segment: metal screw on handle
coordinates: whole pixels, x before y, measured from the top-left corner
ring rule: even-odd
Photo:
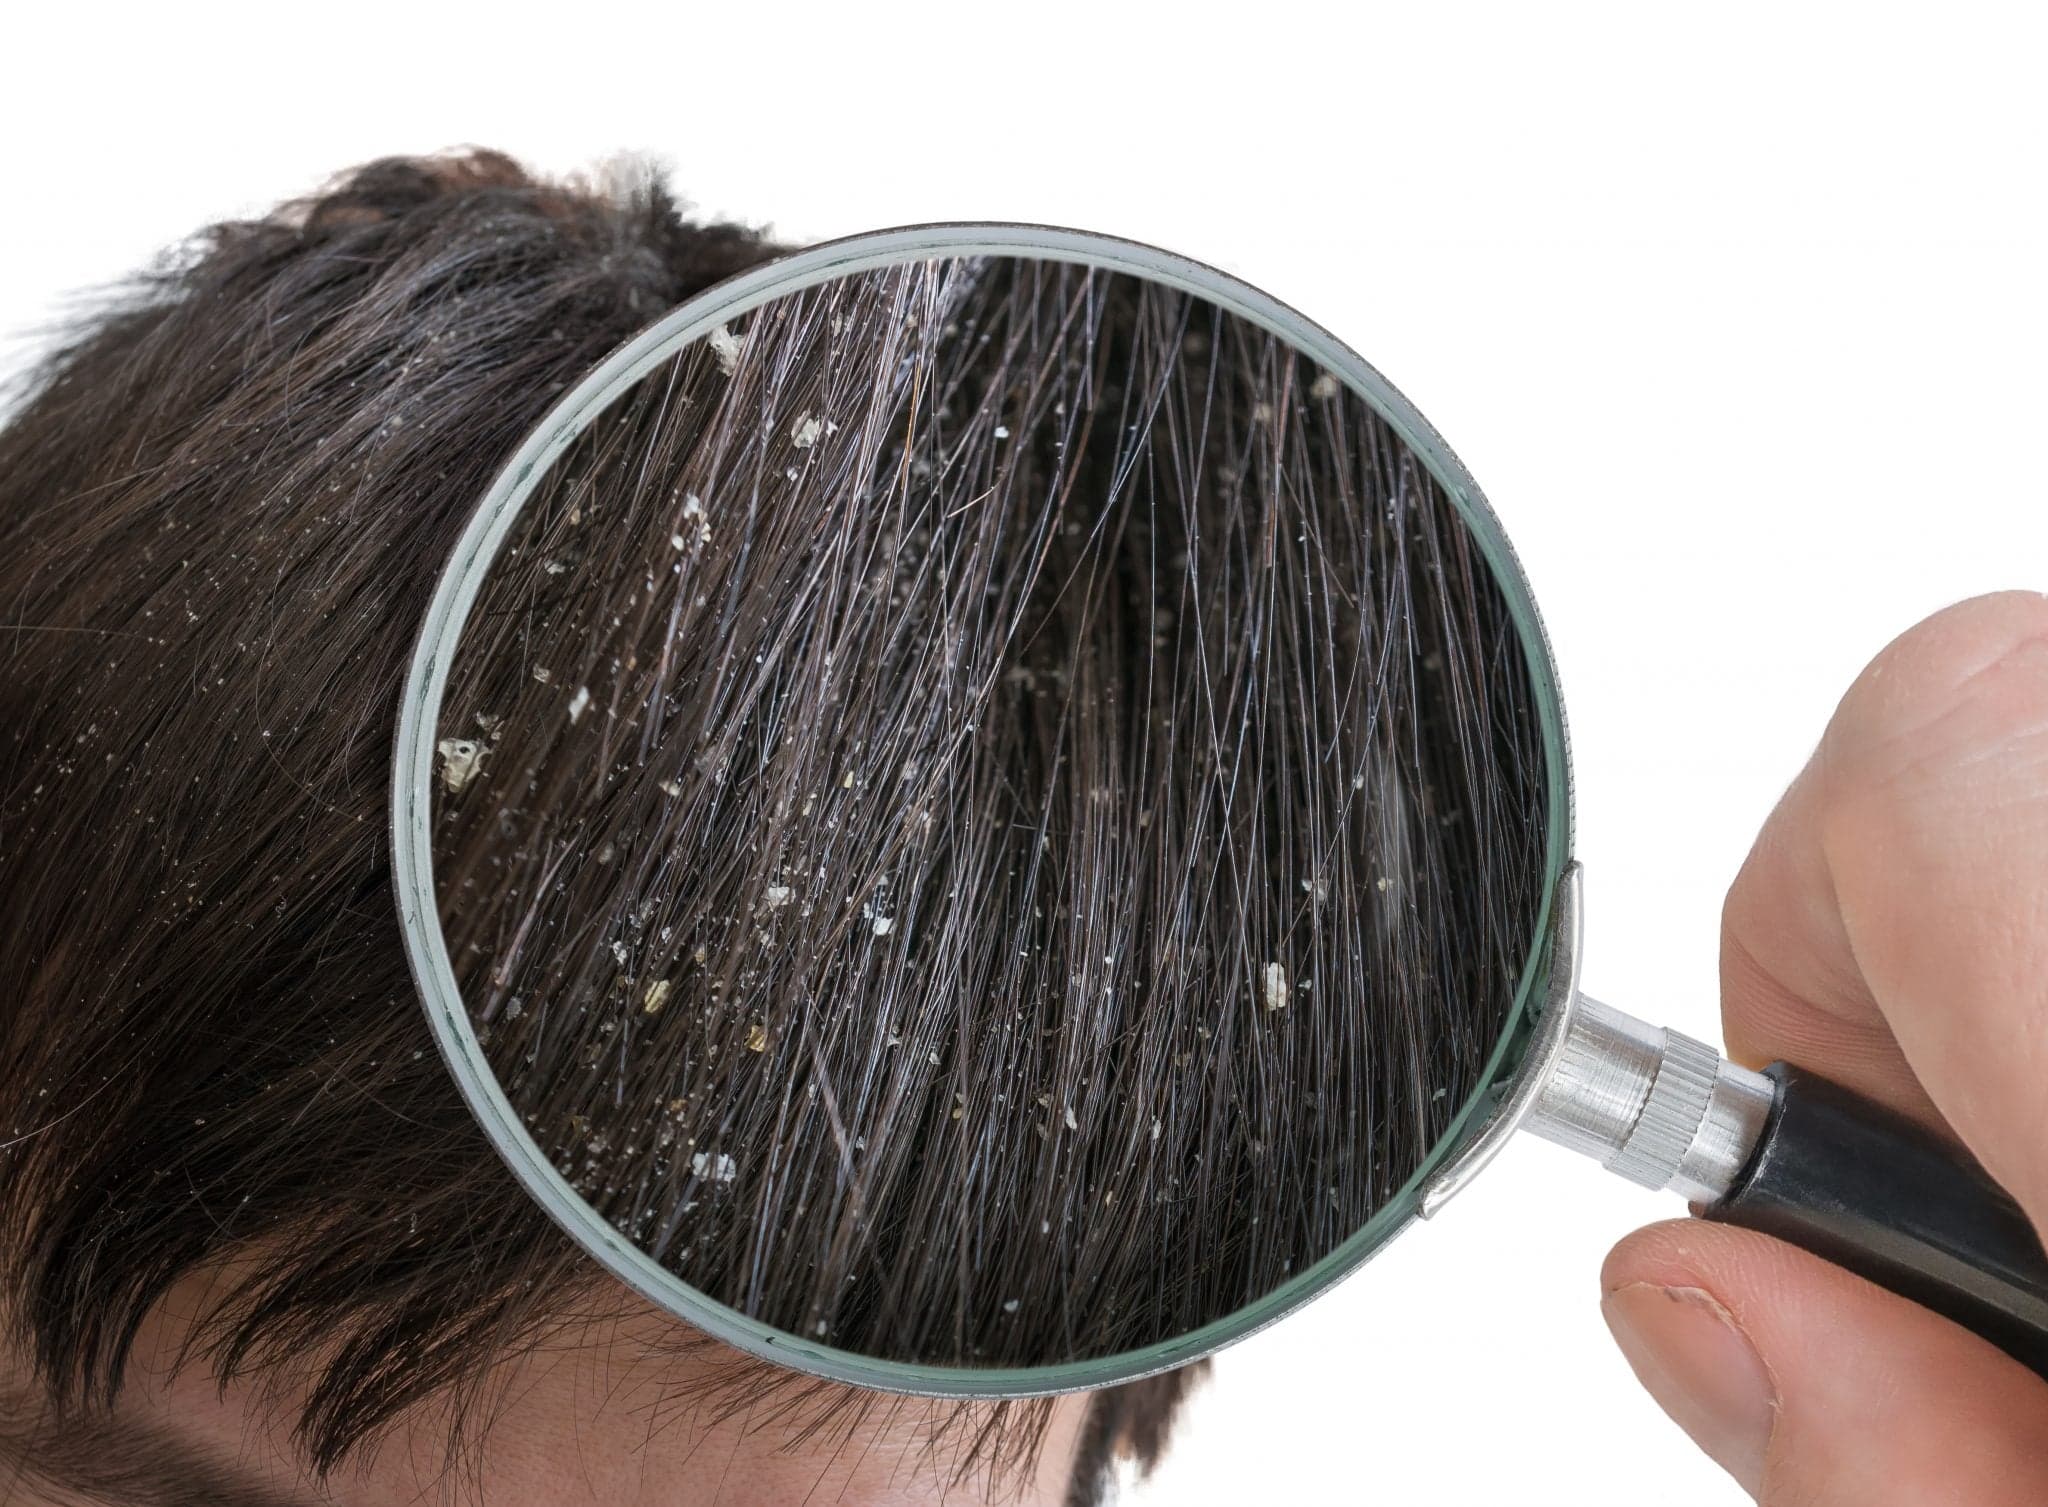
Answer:
[[[1723,1060],[1713,1048],[1675,1031],[1645,1023],[1581,994],[1554,1064],[1542,1083],[1523,1129],[1593,1157],[1621,1177],[1653,1190],[1671,1189],[1694,1203],[1715,1203],[1732,1189],[1763,1135],[1775,1097],[1775,1086],[1762,1074]]]

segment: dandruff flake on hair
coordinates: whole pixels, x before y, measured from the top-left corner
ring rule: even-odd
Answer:
[[[728,375],[735,373],[743,343],[743,338],[735,335],[722,323],[714,328],[707,337],[707,342],[721,370]]]
[[[725,1153],[713,1153],[698,1151],[691,1156],[691,1171],[696,1178],[722,1183],[729,1183],[735,1180],[737,1173],[736,1159]]]
[[[443,786],[451,794],[458,794],[469,784],[479,771],[479,766],[487,751],[479,742],[467,739],[452,738],[441,740],[437,745],[437,750],[443,760],[441,774]]]

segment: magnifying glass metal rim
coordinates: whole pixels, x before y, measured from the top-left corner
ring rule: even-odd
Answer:
[[[450,554],[426,611],[401,698],[391,789],[393,877],[408,962],[440,1052],[473,1114],[515,1176],[563,1231],[630,1288],[698,1329],[753,1356],[832,1381],[897,1393],[960,1398],[1017,1398],[1104,1387],[1186,1365],[1278,1321],[1349,1274],[1417,1217],[1432,1214],[1483,1166],[1530,1113],[1562,1045],[1577,998],[1578,873],[1571,861],[1572,789],[1564,712],[1547,635],[1516,554],[1477,485],[1437,432],[1383,376],[1321,326],[1225,272],[1145,244],[1078,230],[1027,224],[948,223],[880,230],[818,244],[733,277],[683,304],[598,364],[537,425],[485,493]],[[1479,545],[1520,633],[1539,719],[1546,785],[1545,884],[1530,954],[1479,1087],[1401,1189],[1341,1245],[1262,1298],[1207,1325],[1138,1350],[1033,1368],[975,1369],[875,1359],[777,1329],[707,1297],[655,1261],[581,1199],[528,1132],[492,1073],[462,1001],[439,922],[432,853],[433,761],[446,681],[475,599],[528,500],[553,464],[591,421],[661,363],[722,325],[779,298],[837,278],[918,260],[1008,256],[1059,261],[1148,279],[1193,294],[1285,340],[1339,379],[1384,418],[1443,489]]]

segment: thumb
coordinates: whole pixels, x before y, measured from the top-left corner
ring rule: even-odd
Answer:
[[[1978,1336],[1828,1263],[1759,1233],[1696,1221],[1674,1221],[1634,1233],[1614,1248],[1603,1269],[1603,1312],[1635,1374],[1667,1413],[1765,1507],[1926,1507],[1930,1504],[2036,1507],[2048,1500],[2048,1383]]]

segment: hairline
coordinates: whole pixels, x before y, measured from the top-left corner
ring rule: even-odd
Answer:
[[[324,1495],[284,1491],[250,1473],[243,1462],[220,1459],[170,1425],[108,1411],[53,1413],[47,1406],[36,1408],[21,1390],[10,1388],[0,1392],[0,1467],[5,1467],[8,1495],[25,1480],[123,1507],[313,1507],[331,1500]]]

